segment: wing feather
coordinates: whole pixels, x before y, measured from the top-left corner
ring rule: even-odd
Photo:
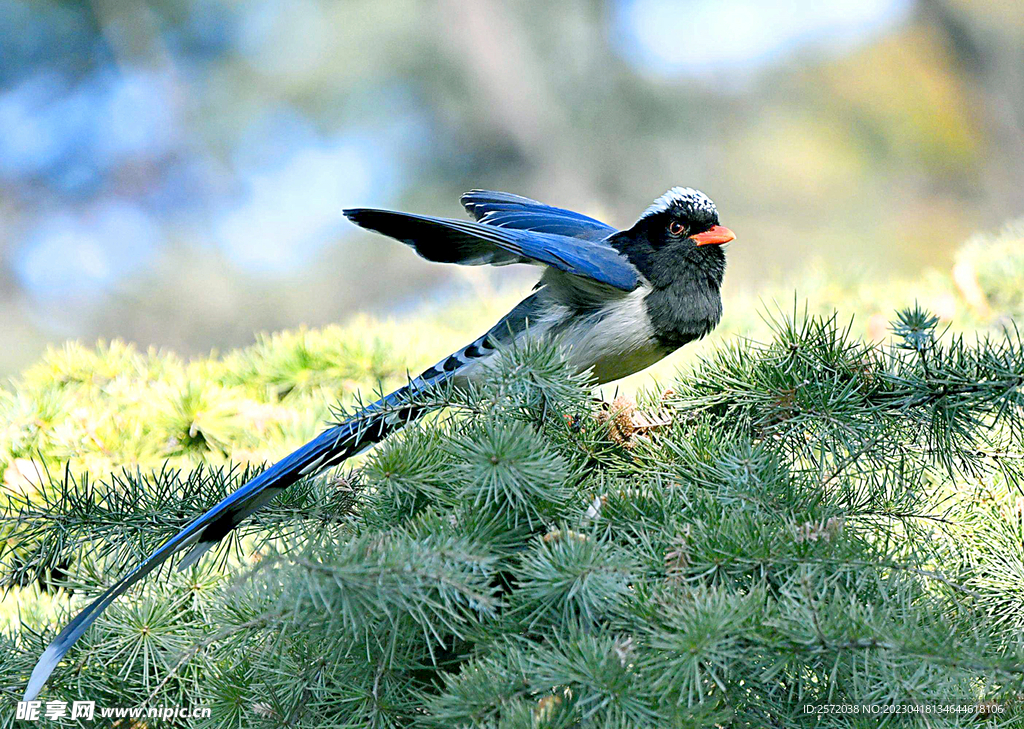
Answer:
[[[494,226],[549,233],[595,241],[603,240],[616,232],[614,228],[600,221],[577,212],[544,204],[532,199],[509,193],[473,189],[462,196],[461,201],[466,210],[479,222]]]
[[[639,284],[639,273],[626,257],[606,242],[589,240],[553,233],[509,227],[496,227],[486,223],[440,218],[373,209],[348,209],[343,212],[348,219],[360,226],[397,239],[412,247],[427,260],[466,265],[500,265],[519,262],[539,263],[627,291],[633,290]]]

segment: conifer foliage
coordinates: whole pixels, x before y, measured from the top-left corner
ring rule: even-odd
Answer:
[[[210,727],[390,727],[873,727],[885,718],[899,726],[1013,726],[1021,722],[1024,672],[1024,481],[1024,352],[1017,332],[970,341],[939,332],[934,316],[916,306],[895,315],[888,345],[865,345],[834,317],[779,315],[765,344],[736,339],[665,390],[643,396],[632,413],[601,404],[549,346],[513,350],[477,390],[431,395],[445,409],[378,447],[360,467],[301,482],[277,499],[212,558],[184,573],[162,572],[116,603],[57,669],[43,698],[92,699],[111,705],[182,704],[211,707]],[[248,475],[229,468],[130,473],[100,484],[65,474],[38,495],[5,494],[3,584],[69,590],[76,607]],[[14,700],[57,622],[28,618],[25,629],[0,643],[0,688]]]

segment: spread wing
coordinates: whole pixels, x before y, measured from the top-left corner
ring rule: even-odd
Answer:
[[[461,201],[466,210],[479,222],[494,226],[549,233],[595,241],[604,240],[617,231],[611,226],[577,212],[546,205],[537,201],[509,193],[480,190],[473,190],[462,195]]]
[[[600,239],[587,239],[520,226],[528,220],[521,216],[514,219],[519,225],[498,226],[482,219],[491,214],[510,214],[510,210],[495,210],[482,213],[480,222],[465,221],[372,209],[349,209],[342,212],[348,219],[360,226],[397,239],[412,247],[426,260],[467,265],[504,265],[512,263],[539,263],[627,291],[635,289],[639,282],[639,274],[636,268],[612,246]],[[607,231],[602,238],[616,231],[584,216],[578,216],[579,225],[600,225]],[[562,211],[566,224],[578,214]],[[545,213],[548,226],[554,225],[554,213]],[[534,223],[541,225],[541,218],[534,217]],[[549,211],[558,209],[542,207]]]

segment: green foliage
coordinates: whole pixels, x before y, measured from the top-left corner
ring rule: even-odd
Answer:
[[[1024,354],[1016,335],[966,340],[939,334],[935,317],[917,307],[896,315],[893,346],[865,345],[832,317],[778,316],[767,343],[738,342],[703,362],[663,400],[672,421],[620,445],[610,441],[597,404],[549,346],[506,352],[506,361],[479,390],[444,399],[448,411],[382,446],[357,472],[303,482],[243,531],[243,542],[261,558],[247,566],[224,550],[221,559],[171,580],[154,579],[110,610],[53,678],[50,694],[127,703],[180,701],[213,708],[212,726],[765,726],[867,726],[867,716],[804,715],[806,704],[993,706],[995,725],[1017,722],[1024,669],[1019,590],[1022,521],[1017,498],[1024,438]],[[5,582],[73,586],[76,605],[245,476],[234,469],[127,473],[106,484],[66,477],[43,490],[43,502],[12,498],[6,522],[22,545],[5,562]],[[20,687],[45,639],[28,624],[4,649],[2,685]],[[970,725],[974,714],[902,715],[912,725]]]
[[[543,624],[596,626],[613,614],[613,609],[627,599],[638,572],[638,566],[632,554],[609,539],[592,538],[565,528],[551,531],[522,555],[514,573],[520,588],[515,594],[514,607],[524,615],[526,626],[531,629]]]
[[[550,453],[543,439],[526,424],[519,422],[503,422],[496,418],[488,418],[483,423],[469,427],[452,441],[451,448],[461,457],[451,472],[452,484],[456,491],[455,498],[467,508],[478,513],[484,512],[516,529],[523,525],[532,529],[538,527],[558,512],[572,495],[572,490],[563,486],[566,478],[564,463],[558,455]]]
[[[1007,319],[1019,317],[1024,313],[1024,236],[1024,219],[1008,223],[997,235],[978,235],[970,239],[958,252],[955,272],[963,288],[975,305]]]
[[[56,671],[43,698],[94,699],[105,705],[185,704],[213,709],[206,726],[469,727],[845,727],[878,725],[969,726],[1018,726],[1022,721],[1024,634],[1024,348],[1010,325],[969,338],[916,303],[892,314],[887,344],[866,342],[838,318],[794,310],[765,317],[771,335],[718,347],[665,390],[640,394],[638,411],[607,409],[549,345],[511,349],[477,389],[421,396],[437,414],[407,428],[354,465],[297,483],[244,525],[214,556],[186,572],[156,574],[108,611]],[[315,349],[311,336],[267,339],[251,352],[188,365],[115,347],[101,357],[70,347],[24,378],[34,395],[8,394],[3,406],[24,414],[7,443],[61,465],[56,423],[68,402],[110,400],[111,413],[152,406],[166,415],[122,435],[129,447],[173,456],[161,469],[131,468],[100,478],[73,468],[51,468],[35,489],[8,477],[0,581],[25,606],[18,619],[8,612],[0,638],[0,688],[14,699],[54,628],[191,518],[253,475],[225,460],[246,437],[296,438],[304,427],[244,431],[243,399],[295,412],[329,390],[336,376],[282,377],[295,358],[265,351],[274,342]],[[805,714],[806,705],[848,706],[859,714]],[[326,345],[309,367],[343,367]],[[921,714],[952,703],[972,708],[969,712]],[[364,366],[383,372],[367,344]],[[142,381],[167,397],[147,398]]]
[[[354,404],[358,391],[403,384],[410,361],[421,361],[430,341],[453,349],[466,336],[423,321],[414,335],[388,323],[357,320],[345,327],[333,326],[315,331],[302,330],[261,337],[251,348],[187,363],[168,353],[151,350],[143,354],[119,341],[90,348],[72,342],[51,350],[7,390],[0,389],[0,478],[10,487],[26,493],[38,490],[40,470],[60,471],[70,462],[76,471],[100,478],[123,468],[159,469],[167,464],[177,468],[227,464],[229,456],[235,463],[260,464],[279,458],[315,434],[335,403]]]

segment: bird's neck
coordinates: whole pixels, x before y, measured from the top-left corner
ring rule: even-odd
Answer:
[[[682,243],[655,248],[642,236],[621,240],[619,248],[650,283],[650,290],[645,299],[645,304],[655,336],[666,351],[671,351],[707,334],[718,324],[722,314],[720,287],[724,276],[725,264],[724,251],[718,245],[696,246]]]
[[[653,253],[650,260],[649,273],[644,273],[655,289],[676,288],[694,290],[713,290],[717,295],[724,277],[725,265],[724,253],[719,246],[703,246],[694,248],[679,246],[667,246]]]

